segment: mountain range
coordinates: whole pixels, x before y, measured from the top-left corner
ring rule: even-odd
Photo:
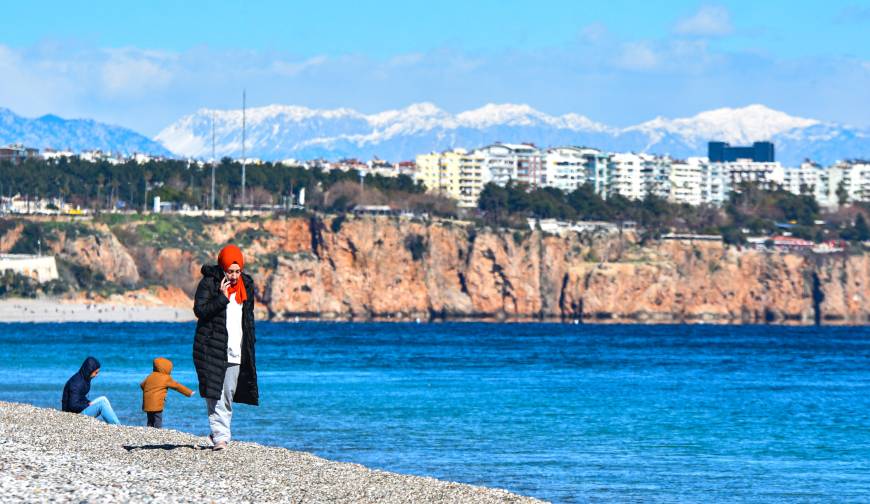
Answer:
[[[127,154],[138,152],[169,156],[171,152],[157,142],[132,130],[87,119],[64,119],[54,115],[46,115],[36,118],[24,118],[5,108],[0,108],[0,146],[15,143],[41,149],[49,148],[78,152],[96,149]]]
[[[789,166],[795,166],[807,158],[826,164],[842,159],[870,157],[870,130],[793,116],[759,105],[711,110],[689,118],[669,119],[661,117],[630,127],[618,128],[599,123],[579,114],[547,115],[527,105],[489,104],[477,109],[451,114],[430,103],[420,103],[401,109],[366,115],[351,109],[319,110],[296,106],[275,105],[248,109],[246,113],[246,155],[268,160],[354,157],[368,159],[375,156],[389,160],[413,159],[416,154],[459,147],[474,148],[497,142],[530,142],[540,146],[585,145],[608,151],[630,151],[666,154],[680,158],[706,155],[707,141],[720,140],[740,145],[762,140],[774,141],[778,160]],[[201,110],[180,119],[163,130],[154,138],[170,150],[181,155],[206,158],[211,157],[212,119],[214,123],[216,157],[241,155],[242,110]]]
[[[574,113],[555,116],[538,111],[528,105],[506,104],[489,104],[473,110],[452,114],[430,103],[418,103],[402,109],[366,114],[347,108],[321,110],[297,106],[275,105],[247,109],[245,156],[267,160],[298,159],[379,158],[396,161],[414,158],[417,154],[459,147],[471,149],[497,142],[531,142],[539,146],[582,145],[609,151],[629,151],[665,154],[678,158],[706,155],[706,143],[711,140],[726,141],[741,146],[761,139],[775,142],[777,158],[787,166],[796,166],[806,158],[826,165],[842,159],[870,158],[870,130],[813,119],[797,117],[760,105],[706,111],[692,117],[671,119],[660,117],[630,127],[613,127]],[[201,109],[170,124],[152,140],[129,129],[81,119],[66,120],[52,114],[29,120],[0,107],[0,144],[21,143],[31,147],[82,150],[95,148],[125,153],[137,152],[209,159],[212,154],[212,125],[214,121],[215,157],[240,157],[242,153],[242,110]]]

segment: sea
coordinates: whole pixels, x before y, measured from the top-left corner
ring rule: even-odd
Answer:
[[[870,328],[709,325],[593,325],[575,324],[258,322],[257,327],[257,363],[261,399],[259,407],[235,405],[233,439],[278,446],[384,470],[499,488],[555,502],[870,502]],[[108,396],[123,424],[145,425],[139,384],[149,373],[155,356],[173,360],[175,379],[192,388],[198,386],[192,360],[193,323],[0,323],[0,399],[59,409],[63,385],[89,354],[99,359],[103,369],[92,385],[91,397]],[[169,391],[163,426],[204,436],[209,433],[204,400]]]

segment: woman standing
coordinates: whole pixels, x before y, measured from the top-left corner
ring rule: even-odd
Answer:
[[[204,265],[201,270],[203,276],[195,293],[194,313],[198,319],[193,348],[193,358],[198,378],[200,395],[206,399],[211,435],[215,450],[224,450],[231,438],[232,406],[234,402],[258,406],[258,391],[256,370],[254,314],[254,286],[252,278],[243,272],[244,260],[241,250],[236,245],[228,245],[219,252],[217,265]]]

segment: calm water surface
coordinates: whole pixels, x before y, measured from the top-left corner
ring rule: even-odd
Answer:
[[[306,451],[331,459],[361,463],[370,467],[497,487],[558,502],[618,501],[667,502],[749,501],[754,502],[870,502],[870,328],[810,328],[747,326],[607,326],[536,324],[361,324],[317,323],[257,324],[261,407],[237,406],[233,424],[235,438]],[[109,396],[123,423],[145,425],[138,383],[150,372],[152,358],[163,355],[175,362],[174,378],[191,387],[197,386],[190,353],[194,324],[0,324],[0,399],[59,408],[63,383],[90,353],[104,365],[90,393]],[[203,435],[208,432],[204,401],[169,392],[164,426]]]

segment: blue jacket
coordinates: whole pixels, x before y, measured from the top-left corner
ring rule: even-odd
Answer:
[[[64,387],[62,401],[62,410],[68,412],[79,413],[89,406],[90,401],[87,396],[90,390],[91,374],[101,366],[96,358],[88,356],[81,366],[80,370],[69,378]]]

